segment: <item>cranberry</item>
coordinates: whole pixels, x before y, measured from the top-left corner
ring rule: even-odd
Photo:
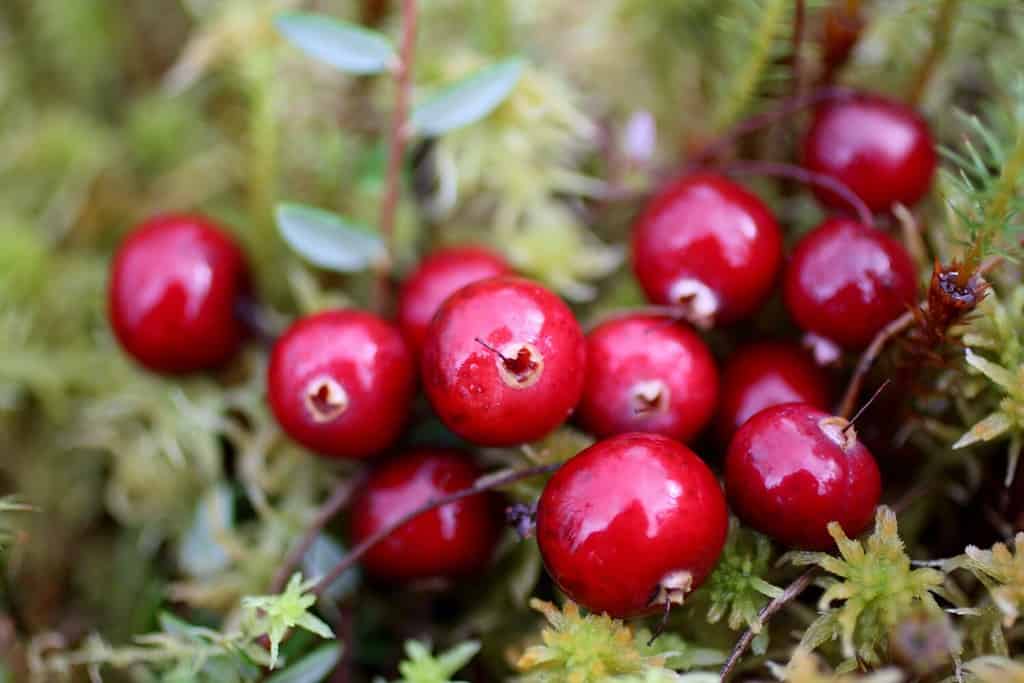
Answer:
[[[385,449],[397,439],[405,423],[415,391],[415,370],[411,355],[397,328],[369,313],[351,310],[325,312],[303,318],[292,325],[274,346],[268,370],[268,400],[277,419],[289,437],[318,453],[334,457],[365,458]]]
[[[852,350],[867,346],[878,331],[905,311],[915,301],[917,289],[915,268],[904,248],[895,240],[884,233],[848,219],[834,218],[824,222],[801,239],[794,251],[784,277],[784,300],[791,315],[800,327]]]
[[[896,201],[909,206],[921,199],[928,191],[937,165],[937,158],[932,137],[925,121],[913,110],[900,103],[867,94],[860,94],[853,98],[826,102],[819,107],[803,142],[803,164],[811,170],[831,176],[845,184],[874,211],[888,210]],[[815,187],[815,193],[825,205],[841,208],[847,206],[840,197],[822,187]]]
[[[849,537],[859,535],[871,523],[881,490],[880,474],[875,460],[847,421],[806,404],[789,403],[770,407],[757,413],[739,428],[729,447],[725,465],[726,488],[733,511],[747,524],[789,546],[811,550],[828,550],[835,543],[826,528],[830,521],[837,521]]]
[[[715,566],[727,537],[728,515],[724,496],[716,478],[698,456],[682,444],[660,435],[634,433],[620,435],[601,441],[568,460],[547,483],[537,506],[537,539],[547,570],[565,593],[588,609],[621,618],[649,613],[681,601],[685,594],[699,586]]]
[[[497,496],[489,491],[465,497],[416,516],[371,548],[361,559],[363,567],[378,578],[397,580],[458,576],[475,573],[487,564],[499,538],[502,526]],[[481,474],[467,454],[450,450],[416,450],[385,462],[373,470],[353,501],[349,524],[351,541],[358,544],[400,518],[432,500],[470,487]]]
[[[577,413],[582,424],[589,431],[601,437],[619,433],[639,431],[657,433],[682,441],[692,439],[712,418],[718,391],[718,372],[711,354],[700,337],[687,326],[659,316],[631,315],[604,322],[587,335],[587,371],[583,394]]]
[[[733,322],[753,313],[769,294],[782,261],[782,240],[778,225],[769,209],[758,198],[730,180],[712,174],[702,173],[684,177],[667,186],[651,200],[635,224],[632,244],[634,271],[649,300],[656,304],[681,306],[692,323],[702,327]]]
[[[152,218],[141,225],[120,245],[113,262],[108,296],[109,314],[114,332],[123,348],[145,366],[157,372],[182,373],[215,367],[227,361],[238,349],[246,334],[245,324],[235,315],[239,299],[248,293],[248,271],[244,254],[231,237],[212,221],[200,215],[168,214]]]
[[[583,335],[569,308],[554,294],[532,281],[504,275],[470,284],[448,298],[430,324],[422,354],[422,376],[427,396],[441,419],[453,432],[472,442],[492,446],[512,445],[542,437],[564,421],[580,399],[584,378],[585,348]]]
[[[403,284],[398,301],[398,323],[410,347],[417,353],[422,347],[429,323],[444,301],[452,294],[464,286],[476,281],[499,275],[509,274],[512,270],[501,257],[488,250],[477,247],[457,247],[440,250],[425,258]]]
[[[800,347],[780,342],[753,343],[731,354],[723,372],[722,391],[716,423],[717,434],[722,444],[727,444],[736,430],[752,416],[765,408],[783,403],[801,402],[823,410],[828,408],[830,397],[828,377]]]

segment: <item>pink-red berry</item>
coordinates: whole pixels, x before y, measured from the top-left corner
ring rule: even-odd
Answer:
[[[702,460],[682,444],[660,435],[634,433],[620,435],[601,441],[567,461],[547,483],[537,506],[537,539],[547,571],[569,597],[593,612],[604,612],[619,619],[658,611],[668,603],[676,603],[701,584],[716,565],[726,539],[728,523],[726,502],[718,481]]]
[[[233,239],[210,219],[193,214],[168,214],[152,218],[139,226],[122,243],[113,260],[108,293],[108,306],[111,325],[122,347],[146,367],[158,372],[181,373],[211,368],[223,364],[236,353],[246,334],[246,327],[237,314],[240,299],[248,294],[249,280],[245,256]]]
[[[600,437],[627,432],[653,432],[684,442],[692,439],[707,425],[713,414],[718,393],[718,373],[713,357],[705,344],[689,326],[661,316],[629,315],[604,322],[587,334],[587,369],[583,395],[577,410],[578,419],[586,430]]]
[[[398,438],[409,414],[415,389],[415,365],[405,342],[396,327],[369,313],[353,310],[326,311],[303,318],[294,323],[275,344],[268,369],[268,401],[280,425],[292,439],[321,455],[351,458],[365,458],[384,450]]]
[[[476,444],[495,446],[511,445],[540,438],[565,421],[579,400],[583,384],[586,357],[583,335],[571,311],[557,296],[535,282],[515,277],[506,276],[483,280],[464,287],[446,300],[430,325],[422,353],[421,369],[424,388],[438,416],[454,433]]]

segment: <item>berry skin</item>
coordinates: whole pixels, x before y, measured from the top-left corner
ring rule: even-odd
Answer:
[[[730,180],[712,174],[702,173],[684,177],[667,186],[652,199],[635,223],[632,242],[634,271],[649,300],[655,304],[681,306],[689,320],[700,327],[731,323],[752,314],[770,293],[782,262],[782,241],[779,227],[771,212],[758,198]]]
[[[583,395],[577,410],[578,418],[585,429],[600,437],[627,432],[652,432],[685,442],[696,436],[712,418],[718,393],[718,372],[710,352],[699,336],[688,327],[661,316],[629,315],[603,323],[587,334],[587,369]]]
[[[410,353],[397,328],[369,313],[351,310],[325,312],[303,318],[293,324],[275,344],[268,369],[268,399],[278,422],[291,438],[317,453],[334,457],[365,458],[384,450],[398,438],[406,421],[415,390],[415,367]]]
[[[803,237],[795,248],[784,276],[784,300],[789,313],[800,327],[852,350],[866,347],[878,331],[907,310],[915,300],[917,292],[916,273],[910,257],[897,241],[880,231],[848,219],[834,218],[826,221]]]
[[[448,298],[430,324],[422,354],[421,370],[425,392],[438,415],[453,432],[474,443],[490,446],[507,446],[540,438],[565,421],[578,402],[582,391],[586,358],[584,337],[571,311],[556,295],[532,281],[504,275],[470,284]]]
[[[425,258],[403,284],[399,295],[397,319],[400,327],[411,349],[418,353],[422,347],[428,326],[434,315],[448,297],[466,285],[487,278],[511,273],[511,269],[504,259],[490,251],[479,247],[456,247],[437,251]]]
[[[679,603],[688,592],[698,587],[714,568],[726,540],[728,521],[726,502],[718,481],[705,464],[687,447],[662,435],[633,433],[604,439],[570,459],[555,473],[542,492],[537,511],[537,540],[548,572],[566,594],[589,610],[623,618],[659,611],[668,603]]]
[[[847,421],[806,404],[790,403],[770,407],[756,414],[740,427],[730,445],[725,464],[726,487],[732,509],[743,522],[788,546],[808,550],[829,550],[835,542],[826,530],[830,521],[837,521],[850,538],[860,534],[871,523],[881,490],[880,474],[876,462]]]
[[[406,580],[467,575],[482,569],[490,559],[502,529],[498,495],[484,491],[418,515],[371,548],[360,561],[367,572],[379,578],[393,580]],[[349,524],[351,543],[360,543],[384,527],[433,499],[470,487],[481,473],[469,457],[457,450],[414,450],[385,462],[374,469],[353,501]]]
[[[896,202],[911,206],[928,192],[937,164],[934,142],[926,122],[916,112],[902,104],[872,95],[860,94],[853,98],[828,102],[819,107],[803,142],[802,156],[804,166],[811,170],[833,177],[847,186],[874,211],[887,211]],[[821,202],[831,207],[846,208],[846,202],[831,192],[816,185],[815,192]]]
[[[230,359],[237,351],[246,335],[245,324],[235,315],[238,302],[249,290],[248,270],[244,254],[231,237],[212,221],[202,216],[185,214],[167,214],[149,219],[124,239],[113,260],[108,295],[108,309],[112,327],[122,347],[148,369],[166,373],[185,373],[216,367]]]
[[[798,346],[777,342],[761,342],[751,344],[736,351],[731,355],[723,371],[721,396],[716,422],[716,431],[721,444],[727,445],[736,430],[752,416],[763,409],[783,403],[801,402],[823,410],[828,408],[830,397],[829,383],[825,372]]]

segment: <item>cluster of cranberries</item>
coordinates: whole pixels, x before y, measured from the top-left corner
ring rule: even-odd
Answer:
[[[763,201],[723,176],[700,172],[672,182],[652,199],[635,223],[632,248],[635,274],[651,303],[665,307],[666,314],[625,314],[602,322],[585,335],[567,305],[545,287],[514,275],[503,259],[478,247],[441,250],[425,259],[402,286],[396,324],[364,311],[332,310],[299,319],[274,343],[267,375],[268,404],[288,436],[322,456],[366,459],[393,448],[403,433],[419,383],[436,414],[453,433],[480,446],[509,446],[541,438],[570,418],[601,440],[565,463],[547,483],[536,509],[536,535],[547,569],[565,593],[590,609],[621,617],[643,614],[680,601],[713,571],[729,527],[726,497],[713,471],[687,446],[709,427],[726,451],[723,470],[730,507],[744,522],[791,547],[826,550],[832,543],[825,526],[835,520],[852,536],[867,527],[880,494],[879,468],[846,419],[830,415],[828,377],[797,344],[778,342],[750,343],[731,354],[722,371],[697,330],[728,325],[753,315],[780,282],[785,305],[797,326],[848,350],[861,349],[917,297],[915,268],[901,245],[882,231],[837,214],[803,236],[785,260],[780,226]],[[125,240],[114,261],[110,295],[111,323],[123,347],[148,368],[170,374],[219,366],[235,352],[247,332],[237,313],[250,293],[243,254],[223,230],[200,216],[168,215],[149,221]],[[924,195],[936,163],[924,122],[899,105],[864,96],[827,104],[818,111],[804,145],[804,164],[844,182],[877,211]],[[362,561],[371,574],[392,581],[469,574],[487,565],[502,527],[498,495],[481,491],[421,514],[373,547]],[[466,489],[482,474],[468,454],[457,450],[416,450],[382,461],[371,471],[350,510],[351,541],[358,543],[435,498]],[[819,197],[827,207],[842,204],[826,192]]]

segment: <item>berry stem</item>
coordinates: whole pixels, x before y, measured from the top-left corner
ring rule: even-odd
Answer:
[[[312,589],[313,594],[319,596],[342,574],[354,565],[362,556],[376,545],[415,517],[434,509],[471,496],[539,475],[554,472],[561,464],[556,463],[491,475],[486,475],[477,480],[473,485],[459,491],[433,499],[396,519],[391,523],[381,528],[356,546],[325,575],[318,582]]]
[[[843,430],[844,434],[854,427],[855,423],[862,415],[882,393],[892,381],[890,378],[887,378],[876,390],[872,395],[857,411],[849,420],[847,425]]]
[[[907,311],[880,330],[867,348],[860,357],[846,389],[837,414],[842,417],[847,418],[852,414],[865,379],[874,362],[884,349],[889,340],[899,335],[911,327],[916,319],[914,311]]]
[[[957,12],[961,0],[943,0],[937,11],[932,28],[932,42],[920,66],[910,89],[908,104],[914,106],[920,102],[935,70],[949,46]]]

